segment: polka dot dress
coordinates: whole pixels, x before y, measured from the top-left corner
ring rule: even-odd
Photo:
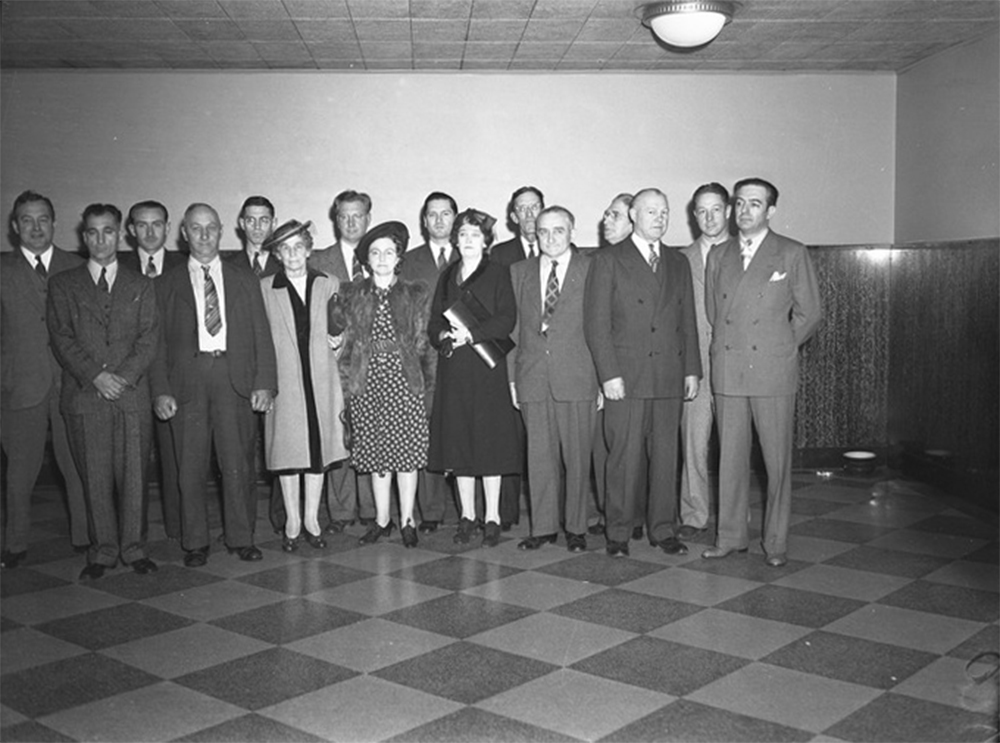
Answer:
[[[411,392],[406,383],[399,354],[395,352],[372,354],[363,394],[351,401],[351,414],[354,436],[351,464],[360,472],[375,472],[379,473],[412,471],[425,467],[429,440],[429,429],[422,396]],[[395,335],[387,291],[377,290],[379,300],[372,330],[372,341],[394,341]]]

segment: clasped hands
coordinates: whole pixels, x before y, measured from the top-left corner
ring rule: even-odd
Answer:
[[[160,420],[167,421],[174,417],[178,409],[176,399],[170,395],[159,395],[154,402],[154,412]],[[250,401],[252,411],[260,413],[269,413],[273,407],[273,396],[270,390],[256,390],[251,392]]]

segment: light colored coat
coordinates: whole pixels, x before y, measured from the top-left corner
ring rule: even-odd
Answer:
[[[292,289],[284,272],[261,279],[262,294],[275,348],[279,394],[275,397],[273,409],[265,416],[265,462],[269,470],[306,469],[310,468],[306,403],[294,316],[289,293]],[[323,465],[328,465],[347,457],[340,414],[343,409],[343,396],[336,358],[328,343],[327,318],[329,300],[338,293],[339,283],[338,279],[315,271],[309,306],[310,333],[309,342],[310,371],[319,423]]]

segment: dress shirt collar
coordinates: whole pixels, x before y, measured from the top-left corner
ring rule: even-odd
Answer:
[[[103,266],[92,259],[88,259],[87,264],[88,270],[96,286],[99,280],[102,270],[105,269],[105,279],[110,290],[114,285],[118,270],[118,261],[116,259],[106,266]]]
[[[149,253],[139,246],[136,250],[139,261],[139,272],[146,275],[147,267],[151,258],[157,271],[157,276],[162,275],[164,269],[165,259],[165,248],[161,248],[154,253]]]
[[[662,245],[657,241],[647,241],[640,237],[634,232],[631,234],[631,239],[645,262],[649,263],[651,256],[650,243],[656,245],[658,258],[662,252]]]
[[[189,273],[194,273],[203,274],[202,267],[209,266],[211,275],[215,278],[221,274],[221,270],[222,264],[220,256],[216,255],[212,260],[207,263],[202,263],[192,256],[189,257],[188,264]]]
[[[530,258],[539,253],[540,253],[537,240],[533,244],[526,240],[523,235],[519,235],[519,239],[522,246],[523,253],[526,258]]]
[[[451,261],[453,254],[453,249],[450,243],[447,241],[442,244],[437,244],[433,242],[428,243],[435,261],[436,262],[440,253],[442,248],[444,247],[446,263]]]
[[[40,254],[42,263],[45,267],[46,271],[50,270],[51,263],[54,251],[54,245],[50,245],[47,249]],[[21,251],[25,258],[33,268],[36,266],[36,254],[21,245]]]

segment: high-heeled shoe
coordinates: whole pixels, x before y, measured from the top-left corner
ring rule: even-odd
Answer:
[[[327,544],[320,534],[315,535],[311,534],[308,530],[304,529],[303,532],[305,540],[313,549],[322,549],[326,548]]]
[[[295,537],[290,537],[286,535],[282,535],[282,551],[290,553],[297,550],[301,539],[301,534]]]
[[[405,548],[415,548],[418,544],[417,529],[411,523],[410,525],[404,526],[400,529],[403,544]]]
[[[376,543],[382,537],[388,538],[391,534],[393,529],[393,523],[390,521],[383,527],[374,522],[368,526],[366,533],[359,538],[359,543],[363,545]]]

